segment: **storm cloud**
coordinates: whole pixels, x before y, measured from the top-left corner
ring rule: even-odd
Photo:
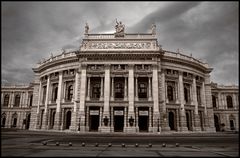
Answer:
[[[37,62],[43,58],[48,58],[50,54],[57,55],[62,48],[67,49],[79,49],[83,35],[86,21],[90,28],[90,33],[114,33],[115,18],[124,23],[126,28],[126,33],[142,33],[149,32],[153,22],[157,25],[157,30],[158,42],[166,50],[175,51],[179,48],[181,53],[192,56],[208,63],[213,69],[211,76],[211,80],[220,84],[238,84],[238,79],[239,71],[238,67],[239,61],[239,49],[238,45],[239,41],[238,37],[239,33],[239,3],[237,2],[2,2],[2,83],[28,83],[33,81],[34,75],[32,68],[35,67]]]

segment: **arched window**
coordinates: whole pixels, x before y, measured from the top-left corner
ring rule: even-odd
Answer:
[[[188,89],[186,88],[184,88],[184,98],[187,104],[188,100],[189,102],[188,93]]]
[[[197,94],[197,101],[200,106],[201,103],[201,92],[200,94],[201,89],[198,85],[196,90]]]
[[[116,83],[115,86],[115,98],[123,98],[124,96],[124,88],[123,83]]]
[[[57,99],[58,87],[55,87],[54,90],[53,101],[56,101]]]
[[[168,99],[169,101],[173,101],[174,100],[173,97],[173,87],[171,86],[167,86],[167,93]]]
[[[15,97],[15,101],[14,105],[15,107],[19,107],[20,103],[20,95],[17,94]]]
[[[9,95],[7,93],[4,97],[4,106],[8,106],[9,102]]]
[[[46,96],[46,92],[47,86],[44,86],[43,88],[43,92],[42,103],[45,104]]]
[[[139,83],[139,96],[138,94],[139,98],[147,98],[147,84],[145,83]]]
[[[12,116],[12,127],[16,127],[17,125],[17,114],[15,112]]]
[[[212,96],[212,103],[214,108],[216,108],[216,98],[213,94]]]
[[[101,90],[100,83],[95,83],[94,85],[93,83],[92,92],[92,98],[96,98],[94,99],[100,98],[100,92]]]
[[[68,92],[67,99],[69,101],[71,101],[73,96],[73,86],[71,84],[68,88]]]
[[[6,121],[6,114],[4,112],[1,116],[1,127],[5,127]]]
[[[31,95],[30,98],[30,105],[28,106],[32,106],[33,95]]]
[[[225,97],[227,98],[227,107],[229,108],[233,108],[232,97],[230,96]]]

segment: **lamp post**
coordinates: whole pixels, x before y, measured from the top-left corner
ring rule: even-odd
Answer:
[[[159,129],[159,118],[157,119],[158,123],[158,127],[157,131],[160,132]]]

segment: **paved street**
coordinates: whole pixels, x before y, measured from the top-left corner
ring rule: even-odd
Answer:
[[[115,133],[111,134],[91,133],[87,133],[83,134],[79,133],[59,132],[52,132],[13,130],[2,129],[1,132],[1,156],[11,156],[42,157],[48,156],[61,157],[71,156],[82,157],[105,157],[122,156],[145,157],[185,157],[189,156],[194,157],[239,157],[239,143],[238,139],[239,135],[234,133],[181,133],[183,134],[175,133],[167,133],[155,134],[145,133],[131,134]],[[162,147],[163,143],[165,143],[167,147]],[[58,147],[55,142],[60,142]],[[70,141],[73,146],[68,146]],[[176,143],[179,143],[179,147],[176,147]],[[41,144],[44,142],[48,143],[45,145]],[[98,148],[94,145],[98,143]],[[121,147],[124,142],[125,147]],[[136,142],[140,146],[135,146]],[[112,146],[108,146],[110,142]],[[152,147],[148,145],[152,143]],[[85,146],[82,145],[84,142]]]

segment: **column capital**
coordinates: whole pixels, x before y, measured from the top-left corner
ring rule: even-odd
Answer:
[[[110,69],[111,64],[104,64],[104,68],[106,69]]]
[[[81,69],[86,69],[87,68],[87,64],[83,63],[80,64]]]
[[[130,69],[134,69],[134,64],[128,64],[128,68]]]

